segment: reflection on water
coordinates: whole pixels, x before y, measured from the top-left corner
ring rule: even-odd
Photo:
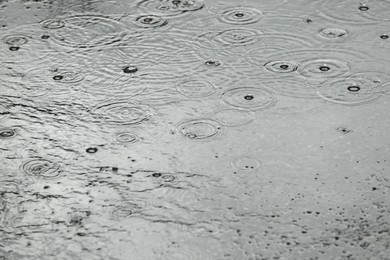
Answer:
[[[387,199],[389,191],[389,124],[390,59],[387,54],[389,49],[390,1],[307,1],[246,2],[198,0],[0,1],[0,77],[0,260],[59,259],[181,259],[389,259],[390,211]]]

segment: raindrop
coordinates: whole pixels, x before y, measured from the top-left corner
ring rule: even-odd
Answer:
[[[17,134],[17,133],[16,129],[12,128],[1,128],[0,131],[0,139],[8,139],[16,136]]]
[[[114,103],[111,103],[100,105],[94,108],[92,115],[93,117],[104,121],[108,123],[121,124],[129,124],[127,125],[135,124],[139,124],[150,119],[155,113],[152,108],[146,105],[142,105],[137,103],[123,102],[118,102]]]
[[[39,177],[49,178],[58,176],[60,173],[60,165],[57,163],[44,159],[39,158],[41,159],[35,159],[25,162],[27,163],[22,164],[20,168],[23,172],[27,174],[32,175]]]
[[[240,157],[242,158],[237,158],[231,161],[231,164],[234,169],[238,171],[253,171],[259,169],[261,166],[261,162],[255,158],[247,157]]]
[[[296,71],[298,68],[298,63],[297,63],[293,61],[272,61],[265,64],[264,63],[264,68],[269,71],[279,73],[290,73]]]
[[[182,136],[192,140],[207,140],[218,136],[224,134],[225,130],[224,125],[217,121],[212,119],[193,119],[195,120],[190,120],[179,123],[176,127],[178,133]]]
[[[340,60],[334,59],[312,59],[310,60],[303,61],[299,69],[298,68],[298,73],[303,76],[309,78],[333,78],[341,76],[347,74],[350,70],[349,65],[345,62]]]
[[[268,108],[272,106],[276,103],[278,99],[276,94],[271,90],[267,88],[243,87],[236,88],[230,89],[224,92],[221,98],[222,102],[228,105],[236,108],[252,110],[257,110],[264,109]]]
[[[134,73],[138,71],[138,68],[134,66],[127,66],[123,68],[123,72],[126,73]]]
[[[196,11],[202,9],[204,5],[203,1],[199,0],[146,0],[142,0],[137,3],[137,8],[141,9],[143,12],[155,14],[163,16],[176,16],[187,12]]]
[[[42,34],[41,39],[45,39],[44,40],[51,38],[50,37],[49,35],[43,35]]]
[[[47,19],[40,22],[39,23],[40,26],[45,29],[56,29],[63,28],[65,26],[65,22],[63,20],[59,19]]]
[[[390,84],[382,83],[381,77],[375,74],[363,73],[358,73],[345,78],[339,79],[331,79],[324,82],[319,86],[318,91],[319,96],[324,99],[331,102],[340,104],[345,105],[360,105],[368,103],[373,102],[379,98],[385,93],[389,91]]]
[[[389,38],[390,37],[386,34],[383,34],[379,37],[384,40],[385,40]]]
[[[8,31],[4,31],[1,35],[5,35],[2,39],[2,45],[0,45],[0,59],[3,63],[14,64],[24,64],[33,62],[38,61],[45,62],[49,62],[60,54],[59,52],[52,52],[48,45],[46,40],[41,39],[42,31],[35,26],[27,25],[25,26],[20,26]]]
[[[353,130],[349,128],[345,127],[338,127],[336,130],[341,133],[344,134],[348,134],[352,132],[353,132]]]
[[[86,152],[89,153],[96,153],[98,150],[98,148],[94,147],[90,147],[86,149]]]
[[[123,132],[116,134],[116,141],[120,142],[121,143],[135,143],[139,141],[139,136],[133,133],[127,132]]]
[[[186,81],[183,81],[176,85],[176,90],[182,95],[189,98],[203,98],[212,95],[216,92],[216,90],[215,86],[211,83],[207,81],[201,80],[190,80]]]
[[[262,18],[263,14],[262,12],[254,8],[244,7],[235,7],[224,10],[219,14],[218,18],[221,22],[231,24],[241,25],[242,24],[249,24],[258,22],[261,18]]]
[[[167,25],[168,21],[165,19],[161,17],[154,15],[144,15],[136,18],[135,23],[137,25],[144,28],[154,28],[161,27]]]

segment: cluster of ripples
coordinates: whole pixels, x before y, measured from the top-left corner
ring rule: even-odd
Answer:
[[[225,3],[199,0],[71,1],[66,5],[61,1],[3,1],[0,9],[27,15],[25,25],[16,25],[1,20],[0,51],[0,153],[3,165],[0,170],[0,259],[86,259],[183,259],[253,259],[316,258],[302,236],[311,227],[314,245],[328,252],[345,242],[349,247],[353,234],[329,243],[338,231],[316,222],[320,218],[307,207],[335,208],[336,201],[324,201],[322,190],[325,184],[337,182],[334,190],[323,190],[335,196],[354,194],[350,185],[344,192],[336,189],[349,178],[327,178],[342,168],[337,162],[347,156],[345,171],[364,172],[365,168],[353,152],[356,147],[365,147],[364,140],[350,140],[364,131],[343,121],[354,122],[356,114],[363,113],[368,122],[377,116],[372,111],[388,104],[390,87],[389,50],[390,1],[329,0]],[[357,217],[347,221],[335,213],[342,226],[357,225]],[[332,141],[327,139],[323,125],[331,123]],[[325,164],[327,177],[317,182],[317,175]],[[292,204],[306,213],[290,222],[297,211]],[[368,246],[359,233],[356,239],[363,249]],[[366,127],[367,137],[381,121]],[[353,212],[352,205],[343,205],[336,208]],[[375,232],[385,232],[372,223]],[[374,259],[373,253],[367,253],[367,259]],[[332,155],[342,149],[340,157]],[[351,186],[367,182],[358,180]],[[313,140],[319,136],[325,140]]]

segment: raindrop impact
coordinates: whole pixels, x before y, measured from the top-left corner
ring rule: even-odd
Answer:
[[[251,110],[251,109],[255,110],[259,110],[268,108],[272,106],[277,102],[278,98],[275,92],[267,88],[243,87],[239,87],[241,88],[236,88],[228,90],[222,94],[221,98],[222,102],[228,105],[236,108],[245,109]]]
[[[21,165],[21,169],[24,173],[38,177],[49,178],[58,176],[60,173],[60,165],[57,163],[45,159],[39,158],[41,159],[35,159],[28,161]]]
[[[176,128],[178,133],[182,136],[188,139],[195,140],[207,140],[216,137],[225,133],[225,128],[223,124],[215,120],[211,119],[193,119],[195,120],[190,120],[179,123]]]

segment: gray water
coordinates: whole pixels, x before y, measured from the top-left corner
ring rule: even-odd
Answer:
[[[390,259],[389,171],[390,167],[389,103],[390,77],[390,1],[380,0],[307,0],[247,1],[175,0],[108,1],[90,0],[2,0],[0,10],[0,156],[0,260],[105,259],[115,260],[174,259],[180,260],[341,259]]]

